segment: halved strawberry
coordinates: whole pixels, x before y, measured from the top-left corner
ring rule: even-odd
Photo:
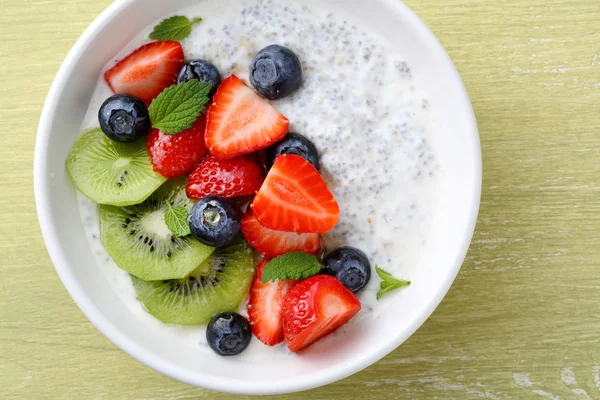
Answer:
[[[282,320],[285,340],[289,349],[293,352],[301,350],[332,332],[349,321],[361,308],[360,302],[353,293],[349,290],[336,278],[328,275],[317,275],[306,279],[293,287],[286,297],[283,306],[283,316]]]
[[[134,95],[148,104],[167,87],[171,86],[176,82],[178,73],[183,64],[184,56],[181,44],[176,41],[156,41],[142,46],[117,63],[114,67],[106,71],[104,75],[106,81],[114,93]]]
[[[249,208],[241,221],[241,229],[244,236],[250,245],[261,254],[268,258],[273,258],[291,252],[304,252],[314,254],[320,250],[321,246],[319,234],[312,233],[300,234],[293,232],[286,232],[274,230],[265,227],[260,224],[254,215],[251,208]]]
[[[285,297],[290,290],[296,283],[296,281],[290,280],[262,283],[262,276],[265,266],[269,260],[265,259],[258,264],[250,293],[247,309],[253,334],[264,343],[270,346],[280,343],[284,337],[282,325],[282,307]]]
[[[149,154],[155,171],[168,178],[173,178],[184,174],[192,170],[197,163],[201,161],[206,152],[204,143],[205,121],[205,116],[201,115],[195,123],[188,129],[175,135],[166,134],[156,129],[152,129],[146,140],[147,149]]]
[[[287,133],[289,124],[287,119],[233,74],[221,83],[217,92],[213,98],[213,102],[208,111],[206,137],[205,135],[206,145],[211,154],[221,158],[229,158],[253,152],[267,147],[280,139]]]
[[[302,233],[325,233],[332,229],[339,220],[339,206],[316,169],[302,157],[291,154],[285,154],[278,157],[257,194],[251,206],[256,217],[262,226],[275,230]]]
[[[195,169],[188,179],[186,190],[187,196],[192,199],[201,199],[209,195],[215,195],[227,198],[254,195],[263,183],[264,179],[262,168],[257,163],[254,159],[248,156],[243,156],[230,159],[219,159],[212,156],[207,156]]]

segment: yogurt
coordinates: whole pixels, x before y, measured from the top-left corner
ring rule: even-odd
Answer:
[[[439,165],[434,150],[439,131],[433,124],[426,95],[416,87],[409,61],[393,51],[390,44],[354,19],[304,0],[290,3],[276,0],[222,0],[203,2],[175,13],[191,18],[202,17],[203,22],[195,26],[191,35],[181,42],[187,59],[203,58],[212,61],[224,78],[234,73],[249,85],[249,65],[258,51],[269,44],[280,44],[290,48],[297,54],[303,65],[303,85],[294,95],[271,103],[290,120],[290,131],[301,133],[313,141],[320,152],[323,176],[340,206],[340,223],[323,237],[326,249],[331,250],[342,244],[354,246],[365,252],[372,263],[373,271],[370,283],[358,295],[362,305],[362,311],[335,334],[341,334],[376,317],[383,306],[375,297],[380,284],[373,268],[377,265],[401,279],[410,279],[410,272],[430,249],[428,242],[436,216],[435,201],[441,182]],[[148,314],[137,299],[128,274],[117,267],[98,240],[98,206],[79,193],[80,213],[91,249],[115,292],[149,329],[166,331],[175,340],[208,350],[203,326],[186,327],[164,324]],[[97,112],[102,102],[112,94],[100,75],[82,129],[98,127]],[[284,357],[291,355],[283,344],[271,348],[253,339],[250,346],[238,357],[248,359]],[[107,64],[106,69],[147,41],[156,21],[144,30]],[[246,314],[244,304],[239,311]]]

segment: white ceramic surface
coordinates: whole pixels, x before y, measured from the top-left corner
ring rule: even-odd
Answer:
[[[433,240],[435,251],[426,267],[413,273],[411,287],[383,300],[392,303],[376,318],[359,324],[349,332],[331,341],[331,347],[284,358],[251,362],[198,353],[194,348],[164,338],[160,332],[149,332],[142,329],[136,318],[121,302],[97,267],[84,235],[78,210],[76,193],[66,174],[64,162],[74,138],[78,132],[101,67],[147,25],[159,18],[199,0],[116,0],[85,32],[72,49],[55,78],[42,113],[36,144],[34,175],[36,200],[41,228],[50,256],[61,279],[74,300],[94,325],[119,347],[140,361],[160,372],[187,383],[219,391],[250,394],[269,394],[299,391],[330,383],[359,371],[388,354],[410,336],[430,315],[448,290],[458,271],[468,248],[476,222],[481,186],[481,157],[476,123],[468,97],[457,72],[439,42],[418,18],[399,0],[326,0],[327,5],[358,17],[374,31],[388,38],[407,59],[416,73],[418,87],[427,92],[439,126],[444,129],[442,152],[436,155],[446,170],[438,206],[442,208]]]

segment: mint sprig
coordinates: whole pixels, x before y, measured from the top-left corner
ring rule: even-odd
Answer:
[[[191,34],[193,25],[200,23],[203,18],[196,18],[192,20],[184,16],[175,16],[162,20],[153,30],[149,36],[150,39],[160,41],[165,41],[170,40],[179,41],[185,39]]]
[[[201,113],[205,108],[209,100],[208,94],[212,88],[212,84],[205,82],[199,82],[196,78],[184,83],[172,85],[164,90],[153,100],[148,109],[150,118],[153,127],[167,134],[177,134],[191,127]]]
[[[386,293],[399,288],[410,285],[410,281],[396,279],[396,278],[386,271],[376,266],[376,271],[378,275],[381,279],[380,285],[380,289],[377,293],[376,298],[380,300],[380,297]]]
[[[165,223],[169,229],[175,236],[179,237],[183,237],[191,234],[191,232],[187,221],[188,215],[188,211],[182,206],[172,207],[170,203],[167,201],[168,209],[165,213],[164,219]]]
[[[266,283],[270,281],[291,279],[298,280],[307,278],[318,273],[322,267],[315,256],[301,252],[291,252],[273,259],[265,265],[262,277],[262,282]]]

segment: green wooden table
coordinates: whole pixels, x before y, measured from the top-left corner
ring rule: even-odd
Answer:
[[[600,399],[600,100],[600,0],[406,0],[443,42],[461,73],[472,100],[480,128],[484,163],[483,197],[479,221],[469,255],[452,289],[431,318],[402,346],[377,364],[343,381],[310,392],[311,399],[480,398]],[[101,335],[82,315],[61,284],[49,260],[38,227],[32,188],[32,169],[35,134],[42,105],[54,75],[74,41],[111,0],[0,0],[0,169],[2,188],[0,199],[0,355],[0,399],[161,399],[234,398],[190,387],[167,378],[133,360]],[[285,399],[301,399],[308,394],[285,395]]]

